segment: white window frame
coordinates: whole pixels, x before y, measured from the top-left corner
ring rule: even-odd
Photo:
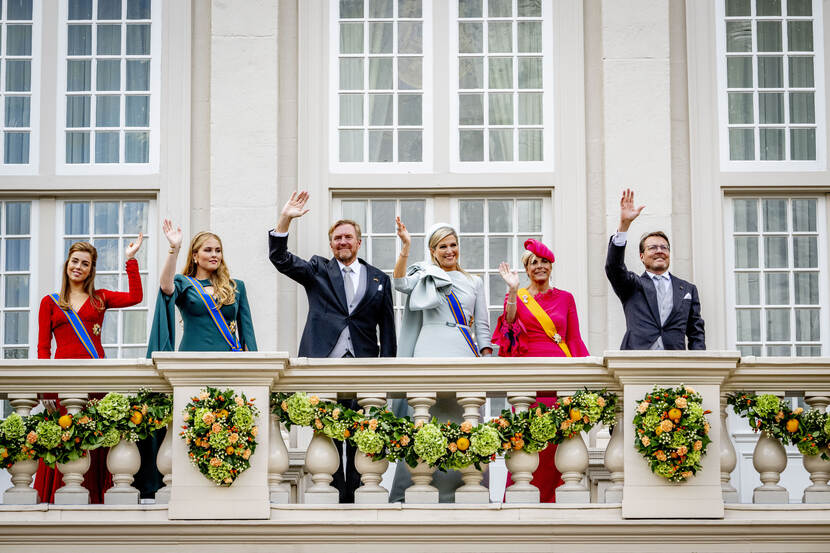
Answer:
[[[11,235],[16,238],[28,237],[30,241],[29,262],[29,298],[28,343],[24,345],[15,345],[10,347],[19,348],[28,348],[28,358],[32,359],[37,358],[38,333],[39,300],[37,275],[39,274],[39,255],[38,246],[40,242],[39,229],[39,201],[29,198],[1,198],[0,203],[0,210],[2,210],[2,220],[0,220],[0,242],[2,246],[0,253],[0,271],[4,275],[8,274],[5,269],[6,251],[5,239],[10,236],[6,234],[6,220],[5,203],[10,202],[30,202],[30,225],[28,235]],[[3,351],[6,348],[5,339],[5,285],[0,290],[0,340],[3,340]],[[11,308],[10,311],[27,311],[22,308]],[[4,353],[0,350],[0,359],[4,359]],[[26,272],[13,272],[12,274],[26,274]]]
[[[6,26],[9,22],[3,19],[1,40],[3,60],[0,76],[0,125],[2,132],[2,141],[0,141],[0,175],[33,175],[38,173],[39,166],[40,140],[41,64],[42,57],[41,53],[42,11],[41,0],[32,0],[31,86],[29,94],[30,100],[30,122],[28,127],[5,128],[5,76]],[[18,131],[29,130],[29,164],[8,164],[4,163],[5,147],[5,136],[7,130]],[[24,96],[26,93],[11,93],[15,96]],[[4,14],[7,6],[3,5],[2,9]]]
[[[153,319],[158,278],[157,259],[157,251],[156,246],[160,233],[151,231],[160,227],[157,220],[157,202],[155,198],[145,197],[103,196],[94,198],[82,197],[66,197],[56,203],[56,234],[54,258],[56,267],[54,285],[56,290],[60,290],[62,275],[61,270],[65,257],[64,253],[65,225],[65,203],[82,202],[96,203],[105,202],[147,201],[148,205],[148,216],[147,227],[149,231],[142,245],[142,249],[146,249],[147,262],[146,269],[140,265],[139,270],[147,273],[147,281],[143,291],[145,306],[133,306],[111,310],[117,312],[135,310],[147,310],[146,335],[149,340]],[[125,348],[146,347],[146,344],[123,344],[123,325],[118,325],[117,332],[117,340],[115,345],[104,344],[105,349],[116,349],[118,353],[117,357],[111,358],[121,358],[121,351]],[[86,237],[94,237],[93,229],[94,220],[91,216],[90,223],[90,232]],[[126,275],[122,264],[118,268],[119,281],[121,275]],[[122,237],[131,235],[118,234],[119,242]]]
[[[339,155],[339,5],[338,0],[330,0],[329,5],[329,133],[329,164],[331,173],[355,174],[360,173],[429,173],[433,171],[434,131],[433,103],[434,91],[433,73],[432,0],[422,0],[423,39],[422,64],[422,162],[369,162],[340,162]],[[393,155],[397,158],[397,114],[397,97],[399,93],[418,92],[397,90],[397,86],[392,92],[394,98],[393,107],[393,128],[395,135],[393,142]],[[362,126],[364,133],[364,157],[368,160],[368,136],[369,124]],[[368,103],[367,98],[370,93],[365,87],[361,93],[364,97],[364,122],[368,121]],[[393,80],[397,83],[397,64],[393,62]],[[391,59],[398,60],[397,41]],[[369,33],[364,30],[364,46],[368,44]],[[362,59],[369,59],[368,49],[364,48]],[[364,72],[364,84],[368,78],[368,68]],[[395,35],[397,38],[397,26],[393,24]],[[354,22],[368,20],[368,14],[362,19]],[[369,0],[365,0],[365,8],[368,9]],[[390,91],[378,91],[386,93]]]
[[[715,4],[717,93],[719,118],[720,170],[726,172],[772,172],[795,171],[822,171],[826,169],[826,135],[824,53],[824,20],[821,0],[812,0],[815,101],[816,133],[816,160],[759,160],[760,140],[755,139],[755,160],[730,160],[728,116],[726,30],[725,0],[712,0]],[[757,53],[755,47],[757,34],[753,25],[753,47],[751,52],[742,53],[742,55],[751,55],[753,60],[753,113],[758,114],[757,85]],[[788,95],[791,88],[787,87],[773,91],[783,90],[785,97],[785,120],[789,119],[789,102]],[[785,82],[789,80],[788,67],[789,54],[785,51],[782,55],[784,59],[783,75]],[[789,145],[791,124],[783,125],[785,132],[785,142]],[[752,128],[756,134],[759,124],[756,116],[755,122],[745,128]],[[756,15],[737,18],[756,21]],[[755,13],[756,0],[750,0],[752,8],[751,13]],[[786,42],[786,28],[782,39]],[[789,18],[780,17],[785,23]]]
[[[727,197],[724,212],[725,244],[724,252],[726,269],[727,331],[727,339],[728,347],[737,349],[737,329],[735,276],[734,215],[734,199],[756,199],[760,202],[766,199],[788,199],[788,221],[791,221],[791,200],[796,199],[816,199],[816,226],[818,238],[818,261],[820,322],[820,339],[822,355],[830,354],[830,345],[828,338],[830,331],[830,300],[827,295],[830,284],[828,279],[827,238],[828,230],[826,214],[826,199],[824,194],[794,194],[783,196],[772,196],[768,194],[760,193]],[[769,344],[765,339],[765,310],[776,306],[762,303],[759,308],[761,312],[761,338],[760,342],[762,356],[766,356],[766,348]],[[758,273],[786,271],[793,275],[792,247],[788,247],[789,263],[787,269],[765,269],[763,256],[759,257]],[[795,358],[795,345],[794,297],[786,307],[792,311],[790,316],[792,353]],[[762,222],[759,218],[759,230],[757,234],[762,237],[764,233],[760,227]],[[759,284],[763,296],[764,279]],[[795,234],[789,229],[787,234],[790,238]]]
[[[56,57],[58,61],[57,80],[56,133],[56,175],[135,175],[159,173],[159,168],[161,127],[160,123],[161,93],[162,13],[164,7],[162,1],[156,0],[152,2],[151,15],[150,89],[146,94],[150,95],[149,156],[149,163],[126,163],[123,159],[125,144],[124,132],[133,128],[127,128],[122,124],[119,128],[119,156],[121,160],[117,163],[95,163],[94,127],[90,127],[90,163],[66,163],[66,154],[67,45],[68,35],[68,2],[61,2]],[[94,60],[99,57],[94,48],[94,44],[97,39],[95,30],[97,25],[97,8],[98,0],[93,0],[93,19],[91,20],[93,40],[93,49],[90,58]],[[95,90],[95,63],[92,64],[90,96],[116,94],[106,92],[102,94]],[[121,80],[122,88],[117,94],[123,99],[126,95],[126,66],[122,64]],[[90,122],[94,121],[95,113],[94,101],[90,107]],[[120,56],[122,60],[130,58],[123,50]],[[120,111],[122,120],[126,117],[125,109]],[[122,31],[122,42],[124,46],[126,33]],[[125,25],[126,20],[122,20],[122,30]],[[85,20],[73,21],[74,24]]]
[[[542,50],[541,54],[543,66],[543,113],[542,117],[543,145],[543,161],[519,161],[515,159],[518,155],[518,149],[514,147],[514,161],[486,161],[489,154],[488,129],[490,128],[486,123],[488,117],[487,86],[482,89],[464,89],[463,92],[482,92],[485,96],[484,100],[485,128],[483,147],[484,161],[460,161],[459,95],[461,91],[458,86],[459,59],[458,44],[458,0],[451,0],[447,5],[449,20],[449,46],[450,58],[449,97],[451,134],[450,145],[450,171],[460,173],[508,172],[549,172],[554,170],[555,137],[554,88],[554,52],[553,19],[554,13],[552,0],[542,0]],[[513,32],[514,49],[511,55],[515,60],[519,56],[517,47],[518,33]],[[518,133],[518,102],[514,102],[514,131]],[[487,5],[485,0],[482,5],[484,19],[486,20]],[[487,35],[485,31],[484,36],[485,47],[482,56],[487,57],[486,47]],[[514,66],[514,84],[518,79],[518,68]],[[484,84],[487,85],[488,75],[486,69],[483,73]],[[513,93],[515,96],[520,89],[514,86]],[[515,14],[516,1],[513,0]]]

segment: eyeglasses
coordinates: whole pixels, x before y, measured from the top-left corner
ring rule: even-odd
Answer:
[[[668,253],[670,249],[668,245],[656,244],[658,245],[650,245],[644,248],[648,251],[651,252],[655,252],[660,251]]]

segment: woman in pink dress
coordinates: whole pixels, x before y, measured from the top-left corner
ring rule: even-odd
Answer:
[[[552,287],[549,283],[554,256],[550,249],[537,240],[530,239],[524,242],[525,251],[521,259],[531,284],[526,288],[520,288],[518,272],[510,269],[507,263],[500,263],[499,271],[509,290],[505,300],[504,313],[500,316],[491,342],[499,347],[499,355],[510,357],[582,357],[590,355],[580,336],[577,312],[572,293]],[[562,482],[560,472],[556,469],[554,461],[556,447],[552,445],[540,452],[539,467],[535,472],[531,483],[540,489],[540,502],[555,502],[555,490]],[[556,396],[550,397],[537,397],[538,402],[551,407],[556,401]],[[509,473],[507,486],[513,484]]]

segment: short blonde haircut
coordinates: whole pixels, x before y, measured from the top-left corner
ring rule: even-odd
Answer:
[[[360,240],[362,239],[361,227],[356,221],[347,219],[340,219],[331,225],[328,231],[328,235],[329,241],[331,241],[334,230],[338,227],[342,225],[348,224],[354,227],[357,239]]]
[[[525,250],[521,257],[521,262],[526,269],[528,265],[533,259],[533,258],[538,257],[541,259],[546,259],[547,261],[553,263],[549,259],[538,256],[534,253],[528,250]]]

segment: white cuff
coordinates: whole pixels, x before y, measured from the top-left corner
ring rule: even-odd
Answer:
[[[277,238],[282,237],[286,237],[290,233],[286,232],[282,233],[275,231],[277,230],[272,230],[270,231],[269,232],[270,236]]]
[[[627,242],[627,232],[623,231],[617,231],[612,237],[612,243],[616,246],[625,246]]]

